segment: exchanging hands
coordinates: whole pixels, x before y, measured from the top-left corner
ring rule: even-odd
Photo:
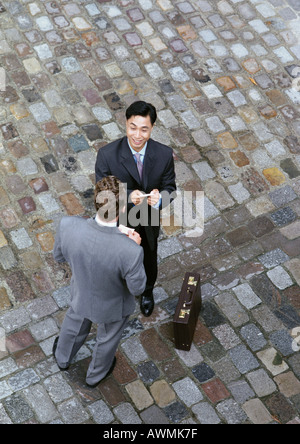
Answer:
[[[125,225],[120,225],[119,228],[120,231],[124,234],[130,239],[134,241],[139,245],[141,245],[142,239],[140,235],[135,230],[124,226]]]
[[[131,200],[133,204],[137,206],[138,205],[142,204],[145,198],[147,197],[147,201],[148,205],[153,206],[155,206],[160,200],[160,194],[158,189],[154,189],[150,194],[145,194],[138,190],[133,191],[131,194]]]

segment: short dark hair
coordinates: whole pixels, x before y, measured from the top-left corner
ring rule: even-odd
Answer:
[[[103,208],[103,220],[109,222],[120,215],[120,212],[126,203],[127,201],[127,194],[124,186],[119,179],[114,176],[109,176],[104,178],[96,184],[94,198],[95,207],[97,212]]]
[[[151,121],[152,125],[154,125],[157,119],[157,113],[156,109],[152,104],[144,102],[145,101],[138,101],[136,102],[135,102],[127,109],[126,114],[126,119],[128,120],[133,116],[140,116],[145,117],[150,116]]]

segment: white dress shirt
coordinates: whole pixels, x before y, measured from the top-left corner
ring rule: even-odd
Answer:
[[[148,144],[148,142],[147,142],[144,147],[139,153],[140,155],[140,159],[143,164],[144,164],[145,157]],[[135,161],[136,164],[137,162],[137,160],[135,156],[137,153],[131,146],[128,139],[127,139],[129,147],[132,153],[133,157]],[[155,205],[152,207],[158,210],[161,204],[162,198],[161,194],[160,193],[160,198],[159,202]]]

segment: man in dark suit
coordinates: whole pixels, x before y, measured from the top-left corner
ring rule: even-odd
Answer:
[[[151,134],[157,118],[155,106],[139,101],[132,104],[126,111],[126,136],[100,149],[98,153],[96,165],[96,182],[109,175],[114,175],[123,183],[127,185],[129,202],[128,209],[128,216],[129,226],[135,228],[142,238],[142,246],[144,250],[144,263],[147,276],[147,288],[141,297],[141,311],[147,318],[151,315],[154,308],[153,291],[157,277],[158,270],[157,263],[157,250],[160,227],[159,217],[161,209],[166,206],[174,199],[176,190],[174,161],[172,149],[151,139]],[[150,196],[143,197],[145,193]],[[141,218],[137,217],[140,212]]]

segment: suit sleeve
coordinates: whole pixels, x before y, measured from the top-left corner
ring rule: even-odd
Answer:
[[[58,229],[55,240],[55,243],[53,252],[53,256],[55,261],[60,263],[67,262],[64,256],[62,251],[61,234],[61,223]]]
[[[144,253],[142,248],[140,248],[139,253],[136,257],[135,261],[131,265],[130,269],[127,272],[125,278],[127,286],[130,292],[134,296],[139,296],[145,291],[147,279],[143,262],[144,257]]]
[[[104,156],[102,150],[101,152],[101,148],[98,152],[96,163],[95,172],[96,170],[96,183],[97,183],[105,177],[107,177],[111,175],[111,172],[109,167]]]

